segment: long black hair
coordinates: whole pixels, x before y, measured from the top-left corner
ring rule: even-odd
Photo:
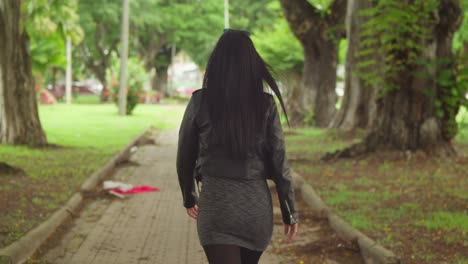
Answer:
[[[263,126],[268,104],[267,97],[264,93],[264,81],[271,88],[278,98],[289,126],[289,122],[280,91],[277,84],[270,71],[268,66],[257,52],[251,39],[245,31],[233,30],[227,30],[219,39],[208,61],[203,82],[204,94],[203,99],[208,105],[208,110],[214,133],[212,140],[226,147],[227,153],[233,159],[246,159],[248,151],[257,144],[257,137]]]

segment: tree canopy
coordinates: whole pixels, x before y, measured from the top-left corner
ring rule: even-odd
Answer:
[[[275,14],[275,20],[271,27],[264,27],[255,32],[252,38],[260,54],[270,66],[272,66],[275,71],[282,72],[289,72],[302,73],[304,60],[303,54],[303,50],[298,40],[294,36],[290,30],[288,25],[282,14],[281,8],[279,2],[271,2],[266,8],[270,9],[271,13]]]
[[[71,36],[73,43],[78,43],[84,38],[84,33],[79,24],[79,16],[77,13],[77,0],[63,1],[29,0],[22,3],[22,13],[26,18],[23,23],[24,29],[28,32],[30,39],[30,47],[32,58],[33,72],[43,73],[49,68],[53,66],[64,67],[66,62],[65,57],[65,42],[66,36]]]

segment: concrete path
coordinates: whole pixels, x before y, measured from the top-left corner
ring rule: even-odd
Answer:
[[[75,219],[71,229],[65,234],[57,246],[48,251],[41,260],[47,263],[86,264],[134,264],[156,263],[173,264],[189,264],[208,263],[198,239],[195,220],[188,217],[182,205],[182,199],[177,179],[175,165],[178,128],[155,135],[157,145],[149,145],[141,146],[131,157],[131,165],[119,167],[112,179],[136,185],[149,185],[161,188],[160,192],[137,194],[122,200],[116,199],[98,199],[90,204],[84,209],[79,218]],[[270,247],[262,256],[260,263],[265,264],[281,263],[282,261],[273,253],[274,249]],[[275,234],[281,234],[282,225],[275,225]]]

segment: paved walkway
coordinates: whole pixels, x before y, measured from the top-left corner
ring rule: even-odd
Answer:
[[[130,161],[140,164],[120,167],[112,179],[136,185],[141,185],[145,184],[161,188],[160,192],[137,194],[122,200],[116,199],[98,199],[87,206],[83,211],[80,217],[75,220],[73,226],[64,236],[59,244],[44,255],[43,260],[48,263],[85,264],[134,264],[158,263],[171,264],[189,264],[208,263],[198,240],[195,220],[188,217],[182,205],[182,199],[177,179],[175,166],[177,139],[177,129],[154,135],[158,145],[148,145],[142,146],[132,155]],[[265,264],[280,263],[279,257],[272,253],[273,248],[269,247],[262,257],[260,263]],[[275,232],[280,233],[283,226],[275,226]]]

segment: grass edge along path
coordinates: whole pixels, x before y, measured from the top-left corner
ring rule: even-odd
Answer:
[[[363,133],[345,134],[331,131],[327,132],[313,128],[285,129],[288,156],[294,169],[308,182],[312,184],[327,205],[352,225],[402,258],[403,263],[468,263],[466,234],[468,229],[468,197],[466,193],[468,182],[465,175],[468,170],[468,117],[464,123],[460,124],[461,131],[454,143],[459,153],[459,157],[452,159],[427,158],[421,153],[417,153],[408,158],[397,153],[376,154],[364,159],[356,160],[343,159],[336,162],[326,163],[319,161],[323,154],[349,145],[359,140]]]
[[[7,246],[21,237],[30,230],[48,218],[55,211],[68,201],[87,177],[104,165],[107,161],[136,136],[147,128],[153,126],[160,131],[172,128],[178,125],[184,109],[183,105],[138,105],[133,116],[118,117],[115,106],[110,104],[100,105],[69,105],[59,104],[40,107],[40,117],[50,143],[59,145],[59,147],[40,149],[33,149],[21,146],[12,146],[4,145],[0,146],[0,161],[23,169],[27,175],[16,175],[0,174],[0,241],[0,248]]]

